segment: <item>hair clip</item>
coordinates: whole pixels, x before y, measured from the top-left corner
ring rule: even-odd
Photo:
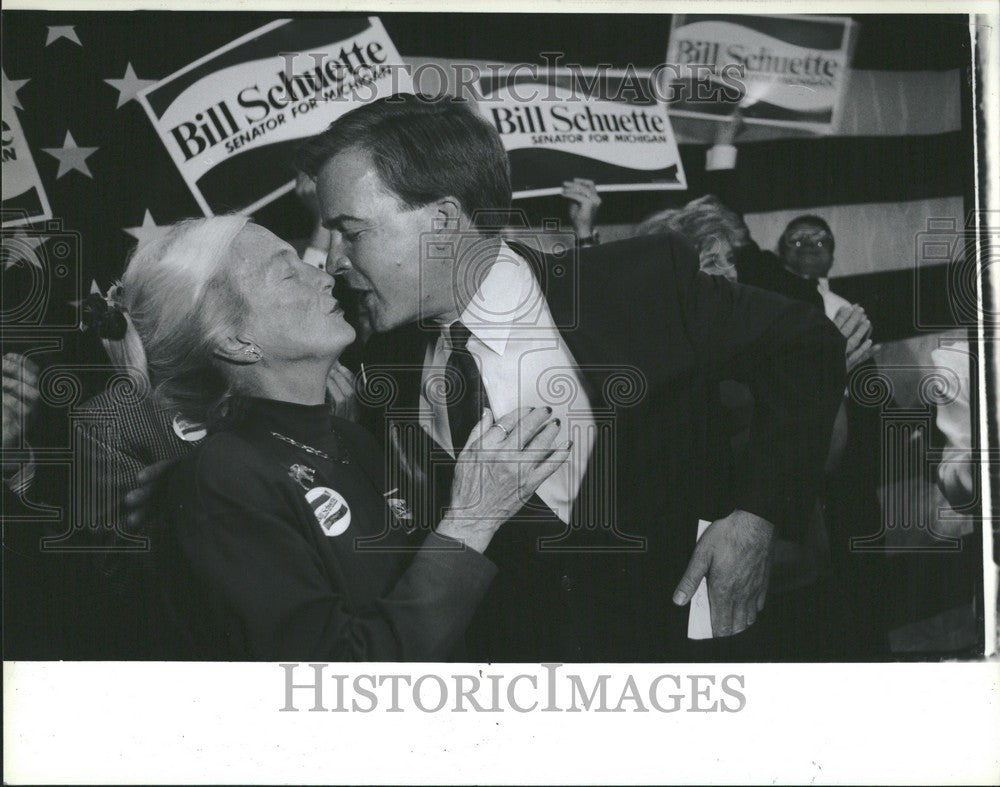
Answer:
[[[120,303],[121,285],[119,284],[110,288],[107,295],[92,293],[86,296],[81,302],[81,319],[85,330],[96,329],[101,338],[113,340],[122,340],[126,334],[128,325]]]

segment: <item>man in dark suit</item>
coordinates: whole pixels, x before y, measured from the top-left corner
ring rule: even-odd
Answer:
[[[500,416],[510,408],[548,406],[558,415],[575,449],[564,474],[555,474],[499,533],[487,553],[501,569],[468,639],[470,658],[497,661],[577,660],[654,661],[686,657],[687,603],[707,576],[713,633],[721,638],[751,627],[764,604],[771,545],[776,530],[794,537],[815,500],[834,416],[844,385],[843,338],[819,313],[786,299],[699,273],[696,253],[673,236],[652,236],[550,257],[502,240],[496,220],[511,204],[509,165],[496,131],[460,102],[396,95],[350,112],[303,146],[297,164],[316,179],[323,218],[333,237],[327,267],[359,291],[377,333],[365,353],[366,399],[378,410],[372,426],[395,445],[407,479],[423,478],[441,500],[454,458],[484,404]],[[758,402],[748,460],[724,507],[696,544],[698,522],[719,506],[718,493],[701,482],[714,460],[708,452],[709,390],[727,377],[748,383]]]

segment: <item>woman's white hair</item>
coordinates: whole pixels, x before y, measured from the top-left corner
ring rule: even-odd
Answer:
[[[215,355],[220,340],[239,326],[245,304],[231,279],[234,241],[250,220],[246,215],[228,215],[179,221],[153,239],[139,244],[130,258],[115,297],[126,316],[128,328],[123,339],[103,341],[113,362],[128,373],[139,375],[151,384],[162,406],[179,412],[187,419],[208,424],[225,416],[233,391],[229,378],[224,374]]]

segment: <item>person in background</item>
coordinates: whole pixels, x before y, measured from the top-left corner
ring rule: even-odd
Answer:
[[[598,193],[594,181],[583,178],[575,178],[564,182],[561,193],[570,203],[568,211],[570,220],[577,237],[577,241],[580,246],[588,246],[600,244],[600,236],[595,227],[596,217],[602,201]]]
[[[845,360],[849,372],[869,358],[873,351],[870,322],[862,306],[850,302],[830,290],[828,275],[833,263],[834,239],[828,225],[822,218],[812,215],[804,215],[791,220],[779,239],[778,254],[760,249],[752,239],[739,250],[736,261],[739,281],[773,291],[810,304],[822,309],[828,318],[835,323],[848,342]]]
[[[636,234],[649,235],[675,233],[686,240],[697,251],[700,270],[709,275],[720,276],[734,283],[739,282],[737,260],[752,243],[748,230],[740,216],[726,206],[714,195],[709,194],[691,201],[679,208],[666,209],[651,215],[638,225]],[[744,447],[753,409],[753,401],[748,388],[733,381],[722,381],[720,389],[721,403],[727,418],[714,424],[737,442],[737,453]],[[707,486],[716,487],[724,483],[721,477],[712,477],[707,480]]]
[[[686,239],[698,253],[700,270],[711,275],[721,275],[734,282],[753,285],[820,308],[847,339],[846,364],[848,373],[870,358],[875,349],[871,335],[871,324],[862,305],[851,303],[830,289],[828,276],[833,264],[835,242],[828,223],[819,216],[803,215],[795,218],[786,227],[778,243],[779,255],[762,250],[752,238],[743,218],[711,193],[690,201],[680,208],[671,208],[650,215],[637,226],[636,235],[675,233]],[[593,181],[581,177],[563,183],[562,195],[570,201],[569,216],[581,245],[596,245],[600,240],[595,228],[601,201]]]
[[[824,219],[814,215],[802,215],[789,222],[779,239],[778,248],[779,257],[783,268],[801,278],[816,283],[817,290],[823,299],[825,312],[830,320],[844,306],[850,306],[849,302],[834,293],[830,290],[828,276],[833,264],[833,257],[835,244],[832,232]]]
[[[784,269],[814,286],[821,299],[825,315],[835,323],[848,340],[847,368],[849,372],[872,356],[873,346],[870,323],[861,304],[851,303],[831,290],[828,277],[833,264],[835,244],[832,232],[826,221],[816,215],[802,215],[789,222],[779,240],[778,248],[781,264]]]
[[[642,235],[674,232],[685,238],[698,252],[700,269],[710,275],[720,275],[734,282],[738,281],[736,264],[737,254],[750,243],[749,233],[741,218],[713,195],[706,195],[689,202],[681,208],[664,210],[648,217],[638,226],[637,233]]]
[[[845,362],[848,373],[870,358],[874,348],[871,337],[871,324],[860,304],[853,304],[830,290],[827,276],[833,263],[834,239],[824,219],[812,215],[795,218],[786,228],[779,243],[781,256],[760,249],[752,238],[742,217],[726,206],[714,195],[709,194],[691,201],[680,208],[668,209],[652,215],[639,224],[636,234],[678,233],[698,251],[701,270],[712,275],[722,275],[730,280],[759,287],[820,308],[847,340]]]
[[[877,491],[881,469],[879,413],[874,408],[861,406],[850,394],[849,386],[837,415],[827,466],[826,492],[823,499],[822,514],[829,537],[829,548],[835,581],[826,597],[827,611],[820,619],[832,621],[846,635],[841,644],[845,652],[833,654],[839,658],[848,654],[875,659],[885,656],[887,644],[880,613],[881,585],[885,577],[877,555],[858,552],[851,547],[852,539],[870,537],[881,531],[881,507]],[[848,375],[861,375],[873,367],[872,355],[878,348],[873,342],[871,323],[861,304],[852,304],[831,290],[828,277],[834,263],[835,239],[827,221],[811,213],[791,219],[778,241],[777,264],[797,282],[786,290],[788,296],[816,302],[847,340],[845,362]],[[759,286],[772,286],[790,279],[775,274],[775,256],[763,253],[756,269]],[[823,633],[816,630],[814,640],[818,647],[824,647]]]

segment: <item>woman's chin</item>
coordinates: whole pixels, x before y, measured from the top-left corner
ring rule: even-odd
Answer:
[[[356,332],[353,326],[344,319],[343,314],[338,311],[339,318],[336,329],[337,333],[336,337],[341,351],[349,346],[356,338]]]

